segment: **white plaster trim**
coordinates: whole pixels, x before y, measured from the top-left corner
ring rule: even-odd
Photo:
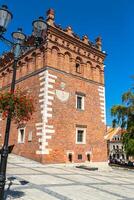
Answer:
[[[48,96],[48,100],[53,100],[55,98],[52,96]]]
[[[38,126],[42,126],[43,125],[42,121],[41,123],[37,123],[34,125]]]
[[[40,150],[36,151],[36,154],[42,155],[41,154],[43,155],[44,154],[49,154],[49,149],[45,149],[47,150]]]
[[[48,72],[48,76],[52,78],[57,79],[57,76],[53,75],[49,73]]]
[[[99,96],[104,98],[104,93],[99,93]]]
[[[48,83],[48,88],[49,88],[53,89],[53,85],[49,84]]]
[[[50,118],[52,118],[52,113],[49,112],[52,112],[52,102],[54,99],[55,92],[49,89],[53,89],[55,81],[55,79],[58,77],[47,72],[49,71],[47,70],[44,72],[42,72],[39,74],[40,86],[43,86],[40,88],[40,92],[39,97],[41,97],[41,99],[39,99],[40,106],[41,110],[42,118],[42,122],[40,125],[41,127],[36,126],[37,134],[39,137],[40,135],[39,141],[40,145],[39,146],[39,150],[36,151],[37,154],[49,154],[49,149],[47,148],[48,144],[48,140],[52,138],[52,136],[46,134],[51,134],[55,133],[54,127],[51,125],[47,125],[49,117]]]
[[[46,129],[47,128],[53,129],[53,125],[46,125]]]
[[[40,87],[40,92],[44,92],[45,88],[43,86],[41,89]]]
[[[55,93],[56,92],[50,91],[48,91],[48,93],[54,95]]]
[[[104,106],[100,106],[101,110],[104,110]]]
[[[39,96],[40,97],[44,96],[45,93],[40,93]]]
[[[42,132],[36,132],[37,137],[38,136],[42,136]]]
[[[104,87],[103,89],[99,88],[98,89],[99,92],[104,92]]]
[[[104,86],[99,86],[99,90],[100,89],[104,90]]]
[[[45,71],[40,73],[39,72],[39,76],[41,76],[45,75]]]
[[[105,88],[103,86],[99,86],[98,89],[99,94],[100,98],[100,102],[101,116],[101,121],[106,124],[106,114],[105,101]]]
[[[49,106],[47,109],[48,112],[51,112],[52,110],[51,106],[50,108]]]
[[[55,133],[55,130],[47,129],[46,128],[46,133]]]
[[[102,98],[100,95],[100,101],[104,101],[104,95]]]
[[[36,130],[42,130],[42,127],[36,127]]]
[[[44,102],[44,99],[40,99],[39,102],[39,103]]]
[[[50,78],[48,78],[48,81],[51,83],[55,83],[55,80]]]
[[[100,106],[101,104],[104,108],[105,106],[104,102],[100,102]]]
[[[43,76],[39,77],[40,82],[41,80],[45,80],[45,78],[46,77]]]
[[[47,112],[47,117],[50,118],[52,117],[52,114],[48,113]]]
[[[48,100],[47,105],[52,105],[52,103],[53,102],[49,101]]]
[[[40,87],[41,86],[45,84],[45,81],[44,81],[40,83]]]
[[[46,139],[51,139],[53,137],[50,135],[46,135]]]

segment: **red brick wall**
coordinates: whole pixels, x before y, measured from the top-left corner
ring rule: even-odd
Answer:
[[[55,89],[61,90],[60,84],[63,82],[65,83],[65,91],[70,93],[70,99],[66,102],[62,102],[55,96],[52,107],[53,109],[52,118],[49,122],[54,126],[55,132],[52,136],[52,138],[49,142],[49,148],[52,149],[50,155],[43,157],[43,163],[48,162],[48,160],[56,162],[63,162],[68,160],[67,155],[67,150],[74,151],[73,160],[75,162],[80,162],[77,158],[78,154],[82,154],[83,158],[82,162],[86,160],[86,152],[91,150],[93,154],[91,157],[92,161],[106,161],[106,142],[104,141],[105,127],[104,122],[103,124],[101,120],[100,101],[98,91],[98,85],[96,85],[87,81],[82,80],[78,77],[74,77],[52,71],[51,73],[58,77],[55,84]],[[87,125],[86,132],[86,145],[80,144],[76,144],[75,139],[76,141],[76,125]],[[85,111],[78,111],[76,108],[76,91],[84,93],[86,95],[85,100]]]
[[[68,162],[67,153],[72,152],[73,154],[73,162],[87,161],[86,152],[91,152],[91,161],[106,161],[107,157],[106,142],[104,141],[105,125],[103,121],[102,112],[100,102],[104,103],[104,99],[100,101],[100,97],[98,89],[99,86],[103,86],[104,82],[104,61],[105,55],[100,51],[94,47],[88,46],[88,41],[85,43],[69,35],[60,31],[56,28],[50,26],[47,37],[48,39],[44,45],[44,48],[30,51],[18,61],[17,76],[17,82],[16,86],[28,91],[32,93],[37,98],[36,111],[33,116],[31,121],[27,123],[25,130],[26,135],[24,144],[18,144],[18,132],[16,124],[12,124],[10,136],[10,144],[15,144],[13,152],[20,155],[45,163],[57,163]],[[48,149],[49,154],[36,154],[42,143],[38,141],[43,136],[38,136],[37,132],[36,123],[40,123],[42,121],[41,106],[39,99],[41,84],[39,77],[39,72],[45,70],[47,65],[47,68],[49,73],[57,77],[53,83],[53,88],[49,89],[54,93],[52,103],[52,117],[49,118],[47,124],[52,126],[55,132],[51,134],[51,137],[47,140],[48,144],[45,148]],[[4,91],[11,82],[12,76],[12,64],[8,63],[4,69],[0,71],[1,78],[0,85]],[[86,126],[86,144],[76,144],[75,140],[76,136],[76,125],[81,125]],[[85,111],[78,111],[76,108],[76,92],[81,92],[85,94]],[[69,93],[69,99],[65,102],[61,102],[56,95],[56,90],[62,90],[61,85],[63,81],[65,85],[64,91]],[[0,121],[0,124],[2,136],[2,141],[4,138],[5,122]],[[76,73],[76,64],[77,60],[80,63],[81,73]],[[28,134],[31,130],[33,135],[32,142],[28,142]],[[78,160],[78,154],[82,154],[82,161]]]

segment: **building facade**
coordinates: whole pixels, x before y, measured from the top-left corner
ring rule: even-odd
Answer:
[[[101,49],[102,42],[100,37],[97,38],[95,44],[89,41],[88,37],[85,36],[81,39],[75,34],[70,26],[64,30],[59,26],[54,23],[54,12],[51,8],[47,13],[47,17],[46,21],[48,25],[47,31],[44,35],[44,43],[39,49],[31,49],[23,54],[18,62],[16,86],[32,94],[36,99],[36,110],[31,120],[27,124],[23,124],[18,127],[13,122],[12,125],[10,135],[10,144],[16,144],[12,152],[38,161],[44,163],[55,163],[78,162],[83,162],[87,161],[96,162],[105,162],[107,159],[107,146],[104,137],[106,131],[105,108],[105,97],[104,74],[104,64],[105,54]],[[12,59],[7,59],[5,54],[1,59],[0,80],[1,91],[9,88],[12,77]],[[1,120],[0,124],[1,139],[3,142],[5,126],[5,121]]]
[[[119,127],[117,128],[108,128],[107,135],[105,137],[106,141],[107,139],[108,149],[108,153],[109,161],[112,162],[123,162],[127,161],[126,153],[125,152],[122,141],[122,135],[126,132]]]

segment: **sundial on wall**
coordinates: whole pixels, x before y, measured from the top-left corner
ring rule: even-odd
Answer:
[[[68,100],[70,95],[69,92],[66,92],[64,91],[65,87],[65,83],[63,82],[61,82],[61,86],[60,84],[61,90],[56,90],[56,95],[59,100],[63,102],[69,101]]]

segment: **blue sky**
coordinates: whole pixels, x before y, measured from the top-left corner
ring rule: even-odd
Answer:
[[[9,26],[6,36],[10,38],[10,33],[14,31],[21,26],[26,34],[30,34],[32,29],[31,25],[32,21],[40,16],[44,16],[46,11],[50,8],[54,8],[56,15],[56,23],[61,24],[64,28],[69,25],[71,25],[75,33],[81,36],[87,34],[92,42],[99,34],[103,39],[103,50],[105,50],[108,55],[105,61],[106,68],[105,69],[106,98],[107,122],[108,126],[111,124],[110,109],[112,105],[121,103],[121,94],[131,87],[133,82],[130,76],[134,75],[134,1],[132,0],[68,0],[13,0],[0,0],[0,5],[6,4],[12,12],[14,16],[12,21]],[[8,48],[0,42],[0,52]]]

